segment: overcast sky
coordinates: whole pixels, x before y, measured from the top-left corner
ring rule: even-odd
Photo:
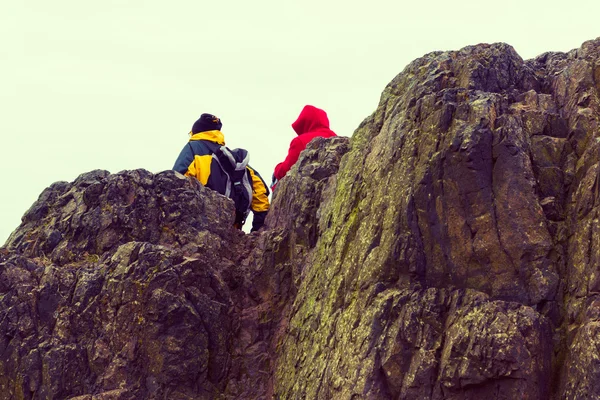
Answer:
[[[318,0],[288,1],[114,0],[7,0],[0,3],[0,134],[0,245],[4,242],[45,187],[59,180],[73,181],[82,172],[103,168],[113,173],[126,169],[144,168],[154,173],[171,168],[181,148],[185,145],[191,125],[203,111],[221,116],[227,146],[248,148],[251,155],[251,164],[269,182],[274,166],[285,157],[290,140],[296,135],[290,126],[306,103],[326,109],[334,132],[349,137],[360,122],[375,110],[381,93],[387,83],[414,59],[434,50],[456,50],[473,43],[509,42],[525,60],[547,51],[567,51],[599,36],[600,1],[594,0],[567,2],[527,1],[484,2],[479,0],[402,2],[390,0],[374,0],[358,2]]]

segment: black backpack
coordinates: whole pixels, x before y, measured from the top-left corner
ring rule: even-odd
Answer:
[[[227,178],[224,195],[230,198],[235,202],[236,214],[235,224],[241,227],[244,223],[250,210],[253,188],[249,178],[247,167],[249,160],[249,155],[246,149],[237,149],[229,150],[226,146],[221,146],[212,156],[220,166]]]

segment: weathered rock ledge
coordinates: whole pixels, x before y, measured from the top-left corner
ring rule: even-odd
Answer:
[[[127,171],[112,175],[103,170],[84,174],[72,183],[59,182],[45,190],[0,251],[0,399],[213,399],[217,398],[346,399],[584,399],[600,397],[600,227],[599,220],[600,128],[600,42],[597,38],[568,53],[548,53],[524,62],[508,44],[483,44],[456,51],[431,53],[411,63],[384,89],[378,109],[360,125],[352,137],[313,140],[293,170],[279,184],[265,231],[246,235],[231,228],[234,208],[229,200],[174,172]]]

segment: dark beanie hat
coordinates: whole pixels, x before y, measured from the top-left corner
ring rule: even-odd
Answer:
[[[192,129],[192,133],[197,133],[207,131],[216,130],[220,130],[222,126],[221,120],[217,117],[211,114],[203,113],[197,121],[193,125]]]

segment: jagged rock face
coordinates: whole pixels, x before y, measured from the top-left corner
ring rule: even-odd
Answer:
[[[298,165],[304,168],[280,187],[281,193],[300,199],[294,189],[308,190],[302,201],[279,207],[268,218],[280,227],[247,236],[233,228],[234,210],[232,201],[170,170],[155,175],[141,169],[112,175],[104,170],[83,174],[73,183],[57,182],[42,193],[0,252],[0,399],[62,398],[87,399],[120,399],[165,398],[173,399],[262,398],[273,396],[273,368],[276,357],[276,343],[285,325],[284,311],[291,306],[295,292],[293,270],[300,268],[300,256],[316,243],[317,210],[322,187],[336,174],[341,155],[349,149],[348,138],[334,138],[330,142],[316,141],[308,147]]]
[[[112,175],[103,170],[85,174],[72,183],[56,183],[44,192],[0,251],[0,399],[21,398],[129,399],[146,398],[193,399],[233,398],[382,399],[583,399],[600,397],[598,268],[599,261],[600,86],[600,38],[568,53],[548,53],[524,62],[508,44],[470,46],[459,51],[431,53],[413,62],[386,87],[377,110],[361,124],[352,138],[315,139],[277,188],[264,231],[247,235],[232,228],[234,213],[231,201],[172,171],[155,175],[141,169]]]
[[[9,238],[5,246],[11,250],[28,257],[46,256],[55,262],[63,264],[79,258],[81,254],[100,255],[115,249],[118,245],[133,241],[147,242],[169,246],[177,245],[192,253],[199,244],[218,244],[230,234],[228,218],[232,218],[228,200],[209,191],[182,176],[169,172],[154,175],[144,170],[138,170],[123,174],[110,175],[107,171],[97,171],[83,174],[71,184],[66,182],[57,182],[44,191],[38,200],[24,215],[22,224]]]
[[[289,175],[277,188],[273,196],[273,202],[272,209],[267,217],[266,224],[270,229],[270,241],[279,244],[278,253],[285,254],[284,262],[290,265],[285,268],[293,272],[295,288],[299,286],[303,279],[303,271],[306,264],[306,257],[315,246],[323,231],[319,228],[320,210],[319,205],[328,197],[332,195],[331,188],[335,187],[336,175],[343,155],[349,151],[349,142],[347,137],[337,137],[326,139],[318,137],[314,139],[307,147]]]
[[[98,394],[100,398],[213,398],[224,391],[230,366],[235,323],[232,294],[224,279],[232,263],[226,250],[241,235],[232,229],[233,208],[229,200],[174,172],[153,175],[146,171],[139,170],[113,175],[100,171],[84,174],[73,183],[57,183],[48,188],[25,215],[22,224],[7,241],[0,265],[0,331],[0,398],[66,398],[79,395]]]
[[[598,312],[595,290],[598,273],[598,129],[600,74],[600,39],[567,54],[549,53],[525,62],[507,44],[479,45],[452,52],[435,52],[413,62],[386,87],[377,111],[358,128],[337,176],[335,193],[320,206],[321,236],[305,269],[305,277],[295,301],[276,374],[276,391],[284,398],[367,398],[434,399],[591,398],[599,395],[596,339]]]
[[[1,347],[4,351],[2,385],[5,398],[63,398],[95,389],[99,391],[118,390],[122,398],[134,398],[140,393],[155,395],[170,393],[176,398],[203,393],[207,398],[223,389],[222,377],[228,372],[229,349],[232,338],[231,305],[227,288],[213,268],[210,259],[187,259],[163,247],[144,243],[132,242],[122,246],[110,257],[95,265],[88,265],[66,272],[71,266],[43,265],[21,258],[10,260],[5,264],[2,279],[3,292],[8,292],[1,301],[6,312]],[[18,288],[11,292],[3,288],[10,286]],[[199,383],[202,390],[194,390]]]

